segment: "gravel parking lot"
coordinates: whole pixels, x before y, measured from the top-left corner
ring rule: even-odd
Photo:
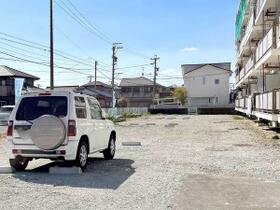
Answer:
[[[48,168],[55,164],[45,160],[38,160],[31,163],[26,172],[13,174],[0,174],[0,208],[5,209],[107,209],[280,209],[280,140],[271,140],[277,133],[266,129],[249,120],[239,120],[227,115],[211,116],[176,116],[154,115],[131,120],[117,125],[118,139],[118,146],[116,159],[111,161],[105,161],[99,156],[90,159],[90,163],[86,172],[81,175],[54,175],[48,174]],[[7,160],[3,147],[0,144],[0,165],[7,165]],[[141,142],[141,146],[121,146],[127,142]]]

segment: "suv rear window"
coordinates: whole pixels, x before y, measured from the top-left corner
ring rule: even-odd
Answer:
[[[53,115],[57,117],[63,117],[67,116],[67,97],[61,96],[44,96],[40,97],[27,97],[22,99],[16,114],[16,120],[33,120],[39,118],[40,116],[48,114],[49,115]]]

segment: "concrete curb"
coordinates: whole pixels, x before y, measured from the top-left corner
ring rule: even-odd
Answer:
[[[0,166],[0,174],[8,174],[16,172],[11,168],[12,167],[7,166]]]

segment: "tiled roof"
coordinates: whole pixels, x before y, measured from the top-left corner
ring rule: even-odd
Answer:
[[[124,78],[122,79],[120,85],[118,86],[122,87],[139,86],[153,86],[153,81],[145,77],[139,77],[135,78]],[[157,85],[159,85],[158,83]]]
[[[96,85],[98,86],[102,86],[107,88],[111,88],[111,86],[102,82],[98,81],[97,81]],[[95,86],[95,82],[90,82],[88,83],[82,86],[85,86],[83,87]]]
[[[41,78],[25,73],[20,71],[3,65],[0,65],[0,77],[15,77],[26,78],[30,78],[35,80],[39,80]]]

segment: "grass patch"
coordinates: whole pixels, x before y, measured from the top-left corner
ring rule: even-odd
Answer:
[[[142,116],[147,116],[147,114],[145,115],[146,114],[140,115],[142,114],[128,113],[123,113],[122,115],[114,117],[115,116],[112,116],[108,117],[108,119],[115,123],[124,122],[128,119],[141,117]]]
[[[232,117],[234,118],[232,119],[237,120],[244,120],[244,117],[236,115]]]

